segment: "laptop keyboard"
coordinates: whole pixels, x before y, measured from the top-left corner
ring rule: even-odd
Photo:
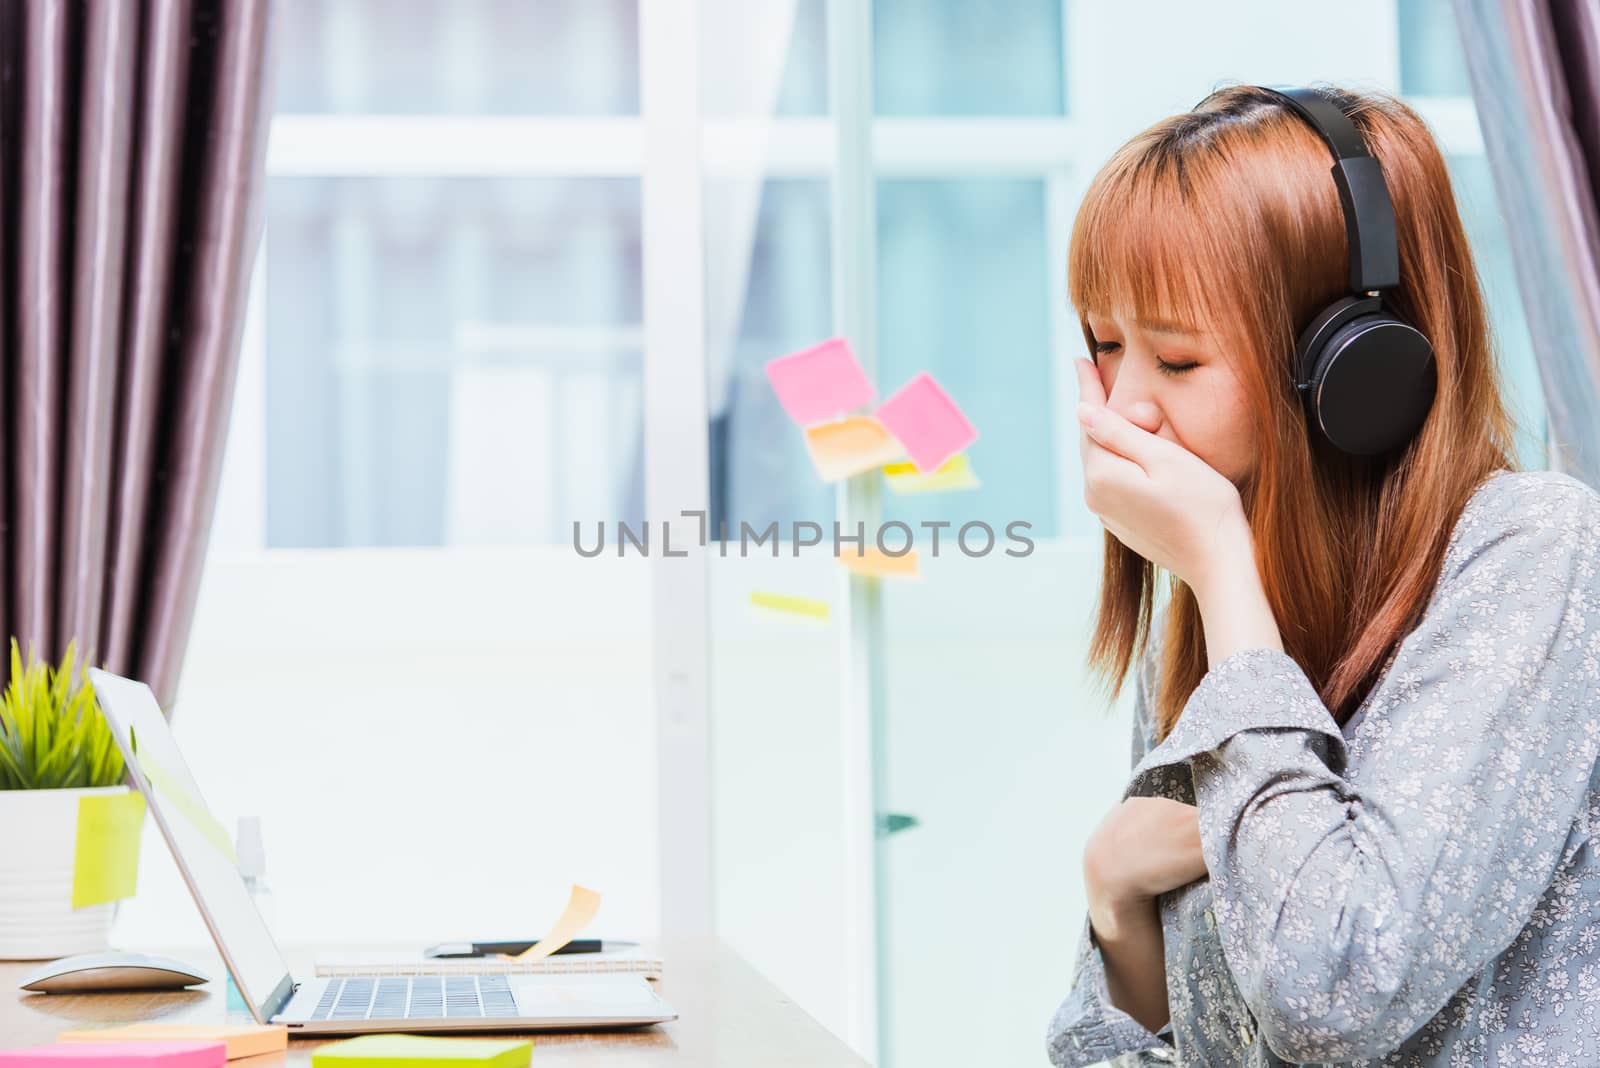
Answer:
[[[517,1016],[516,1004],[505,975],[448,977],[349,978],[329,980],[310,1019],[316,1020],[501,1018]]]

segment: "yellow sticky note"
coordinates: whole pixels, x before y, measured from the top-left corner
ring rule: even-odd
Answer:
[[[285,1050],[288,1044],[286,1027],[282,1025],[234,1024],[191,1024],[150,1022],[99,1029],[86,1029],[63,1032],[57,1036],[58,1042],[197,1041],[226,1043],[226,1058],[230,1060]]]
[[[966,454],[960,453],[950,459],[933,472],[925,474],[918,471],[913,463],[905,462],[887,464],[882,468],[886,483],[892,492],[901,495],[972,490],[980,488],[981,484],[973,472]]]
[[[376,1034],[319,1045],[311,1054],[311,1068],[526,1068],[531,1062],[532,1039],[488,1040],[481,1038],[458,1038],[408,1034]]]
[[[916,578],[920,576],[918,550],[912,549],[900,556],[891,556],[869,545],[860,556],[852,552],[843,552],[839,557],[840,563],[855,574],[881,578],[896,577]]]
[[[146,753],[135,746],[135,755],[141,771],[166,802],[172,805],[187,819],[221,852],[237,866],[237,855],[231,838],[224,827],[213,817],[203,803],[188,791],[185,784]]]
[[[833,422],[807,427],[804,432],[813,463],[824,481],[831,482],[838,481],[896,460],[904,455],[904,448],[876,419],[868,416],[854,416]]]
[[[532,960],[546,957],[567,944],[593,919],[599,908],[601,895],[596,891],[574,884],[567,907],[554,926],[544,938],[513,958],[519,960]]]
[[[136,892],[139,847],[146,799],[136,791],[121,794],[91,795],[79,797],[72,896],[72,908],[80,908],[130,897]]]
[[[762,591],[752,591],[750,595],[751,604],[757,607],[788,614],[826,620],[831,612],[829,602],[814,599]]]

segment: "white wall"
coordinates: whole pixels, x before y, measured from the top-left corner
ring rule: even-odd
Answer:
[[[648,565],[645,560],[579,559],[568,546],[506,550],[393,550],[214,555],[208,567],[174,715],[175,731],[208,803],[231,831],[239,814],[261,814],[280,941],[399,940],[422,945],[447,938],[536,936],[560,912],[575,881],[605,894],[594,931],[614,937],[656,932],[658,899],[655,718],[650,673]],[[121,909],[114,937],[123,946],[205,942],[205,933],[152,826],[142,849],[140,894]]]

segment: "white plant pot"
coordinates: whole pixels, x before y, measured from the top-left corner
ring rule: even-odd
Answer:
[[[40,790],[0,790],[0,960],[38,960],[106,950],[116,902],[73,909],[72,900],[79,801],[82,796],[127,793],[127,785],[95,788]]]

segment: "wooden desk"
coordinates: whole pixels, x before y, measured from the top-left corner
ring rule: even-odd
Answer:
[[[720,1066],[790,1068],[864,1068],[868,1064],[724,945],[715,939],[667,939],[657,943],[664,961],[663,978],[653,985],[680,1015],[677,1021],[629,1031],[535,1032],[532,1065],[549,1067],[618,1065],[636,1068]],[[218,978],[213,983],[183,991],[63,995],[28,994],[16,989],[21,977],[39,968],[36,963],[0,963],[0,1048],[19,1048],[53,1042],[59,1032],[74,1028],[155,1020],[166,1022],[220,1022],[225,1019],[224,970],[214,951],[171,951],[174,956]],[[251,1058],[247,1068],[308,1068],[318,1039],[292,1039],[288,1052]],[[310,977],[316,949],[297,951],[285,949],[295,976]],[[415,948],[367,946],[359,949]]]

